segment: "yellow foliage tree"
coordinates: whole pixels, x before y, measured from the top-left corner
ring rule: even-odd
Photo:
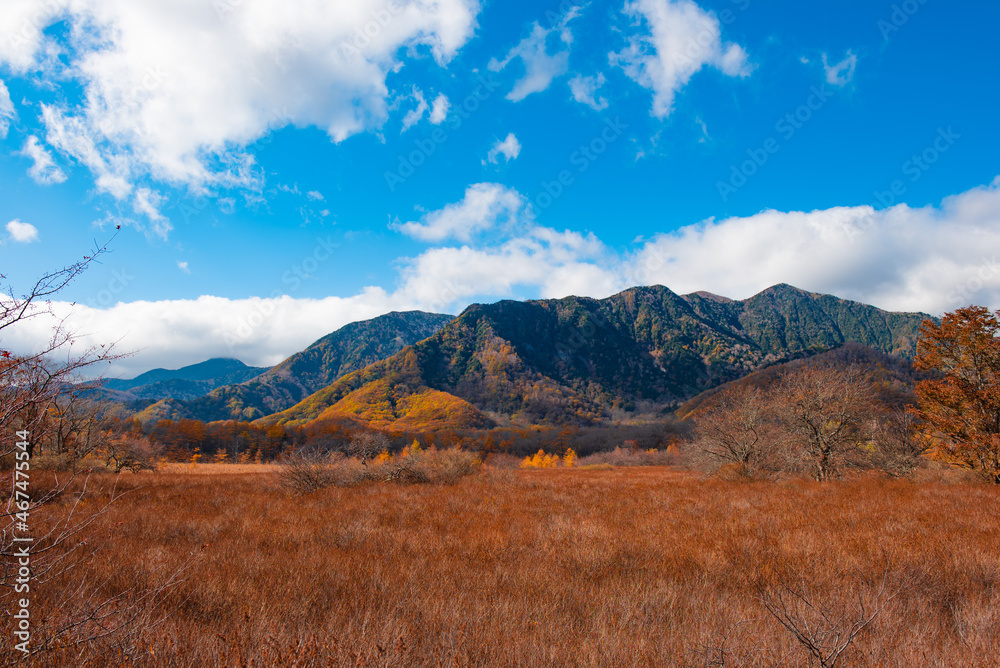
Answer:
[[[563,463],[564,467],[568,468],[572,468],[576,463],[578,456],[572,448],[568,448],[563,458]]]
[[[521,464],[521,468],[554,468],[558,466],[560,459],[556,454],[548,455],[541,449],[533,456],[526,457]]]

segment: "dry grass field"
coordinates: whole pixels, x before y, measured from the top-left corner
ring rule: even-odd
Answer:
[[[88,608],[100,621],[79,626],[67,637],[109,636],[74,645],[63,642],[51,652],[16,665],[77,666],[705,666],[996,666],[1000,647],[1000,487],[864,479],[848,482],[728,482],[664,468],[517,471],[488,469],[453,486],[369,484],[294,497],[281,487],[272,471],[231,473],[224,465],[210,474],[177,466],[154,474],[94,477],[81,514],[99,509],[116,483],[121,496],[87,530],[88,542],[65,563],[72,568],[37,587],[32,604],[37,644],[55,627]],[[1,660],[11,662],[9,618],[4,620]],[[858,636],[834,664],[830,654],[853,630]],[[38,523],[74,498],[69,493],[34,519]],[[819,648],[813,657],[793,631]],[[181,568],[176,585],[162,587]]]

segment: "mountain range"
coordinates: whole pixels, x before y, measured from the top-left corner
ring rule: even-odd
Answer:
[[[865,304],[778,285],[741,302],[703,292],[681,296],[662,286],[633,288],[603,300],[575,297],[554,300],[514,301],[472,305],[437,332],[381,360],[348,373],[290,407],[260,420],[264,424],[302,424],[347,420],[393,431],[410,431],[539,425],[595,425],[662,416],[700,393],[773,364],[816,354],[855,342],[890,355],[911,357],[926,314],[888,312]]]
[[[232,419],[250,421],[284,410],[343,376],[377,361],[390,357],[407,347],[432,335],[455,317],[453,316],[412,311],[391,313],[369,320],[349,324],[318,340],[302,351],[291,356],[276,366],[234,384],[213,387],[210,392],[194,397],[170,397],[149,406],[136,416],[143,421],[163,419],[198,419],[206,422]]]
[[[170,398],[182,400],[200,397],[221,386],[245,382],[269,370],[267,368],[251,367],[235,359],[215,358],[204,362],[188,366],[175,370],[155,369],[142,374],[133,379],[104,379],[100,383],[104,396],[116,401],[127,402],[155,401],[165,398]]]

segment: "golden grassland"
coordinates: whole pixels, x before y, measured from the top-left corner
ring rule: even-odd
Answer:
[[[134,616],[126,630],[76,646],[65,645],[20,665],[91,666],[820,666],[764,606],[778,607],[817,628],[847,628],[863,606],[880,610],[836,666],[996,666],[1000,652],[1000,487],[863,479],[844,482],[729,482],[665,468],[502,470],[489,468],[454,485],[367,484],[295,496],[282,489],[273,471],[226,465],[175,465],[157,473],[93,477],[85,510],[99,508],[116,487],[123,495],[87,529],[90,539],[65,573],[37,586],[32,610],[39,635],[85,607],[118,597],[103,625]],[[161,595],[144,598],[183,565],[182,580]],[[49,508],[36,511],[38,523],[74,498],[68,493]],[[10,662],[8,618],[0,658]],[[94,636],[94,625],[84,625],[75,634]]]
[[[266,464],[259,464],[199,463],[195,464],[189,463],[167,462],[158,465],[157,470],[159,474],[206,475],[222,475],[226,476],[246,474],[278,473],[281,469],[281,465],[276,463]],[[123,474],[130,487],[134,484],[129,473],[125,472]],[[139,474],[143,483],[148,482],[148,474]]]

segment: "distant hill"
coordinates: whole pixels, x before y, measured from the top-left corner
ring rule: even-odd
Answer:
[[[204,395],[221,386],[245,382],[267,371],[267,368],[251,367],[236,359],[216,358],[204,362],[188,366],[175,370],[155,369],[128,380],[122,379],[106,379],[100,382],[105,395],[115,400],[126,402],[146,400],[156,401],[167,398],[178,399],[193,399]]]
[[[186,401],[166,400],[148,407],[137,416],[142,420],[187,418],[211,421],[234,419],[252,420],[286,409],[346,374],[393,355],[405,348],[434,334],[452,320],[454,316],[412,311],[395,312],[373,319],[349,324],[315,342],[249,382],[218,387],[205,396]]]
[[[435,335],[388,358],[346,376],[263,422],[302,424],[316,420],[353,418],[384,429],[471,428],[493,425],[581,425],[606,424],[638,415],[662,415],[702,392],[772,364],[829,350],[852,340],[882,352],[905,357],[912,355],[925,314],[891,313],[866,305],[779,284],[745,301],[736,301],[704,293],[681,296],[662,286],[634,288],[603,300],[579,298],[473,305]],[[415,404],[428,419],[415,415]]]
[[[903,406],[915,403],[916,399],[914,392],[916,382],[930,377],[928,373],[916,370],[911,359],[887,354],[881,351],[861,344],[849,342],[833,350],[812,356],[762,368],[744,377],[705,391],[684,403],[677,411],[677,416],[682,419],[695,417],[720,393],[733,388],[751,387],[768,389],[776,385],[787,374],[803,367],[837,368],[858,367],[870,373],[882,400],[889,406]]]

